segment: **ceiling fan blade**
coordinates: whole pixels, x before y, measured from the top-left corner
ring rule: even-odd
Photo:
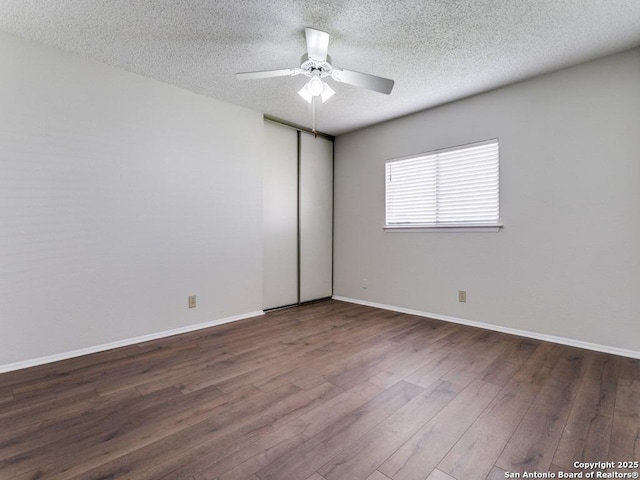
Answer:
[[[394,80],[389,79],[373,75],[358,72],[349,70],[334,68],[331,73],[332,78],[337,81],[355,86],[364,88],[386,94],[390,93],[394,85]]]
[[[311,28],[305,28],[306,41],[307,45],[307,52],[310,59],[324,62],[327,60],[327,56],[329,40],[330,35],[325,32]]]
[[[244,80],[259,79],[279,77],[286,76],[297,75],[299,69],[282,69],[280,70],[257,71],[255,72],[246,72],[236,73],[236,78],[239,80]]]

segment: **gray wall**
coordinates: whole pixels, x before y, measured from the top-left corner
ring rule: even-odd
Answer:
[[[636,301],[640,284],[640,50],[635,49],[339,137],[335,141],[335,242],[334,295],[343,297],[537,333],[640,352],[640,302]],[[392,233],[384,231],[384,162],[388,159],[492,138],[499,137],[501,169],[501,215],[504,227],[499,233]],[[467,290],[467,304],[457,303],[457,290]],[[367,289],[362,288],[362,279],[367,279]]]
[[[133,338],[259,312],[262,307],[262,232],[261,167],[263,120],[260,114],[0,33],[0,104],[3,110],[0,119],[0,367]],[[198,308],[187,310],[187,295],[197,294]]]

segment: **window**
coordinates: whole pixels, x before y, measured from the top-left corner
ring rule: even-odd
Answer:
[[[435,151],[406,158],[390,160],[386,164],[386,228],[415,227],[499,227],[499,162],[498,139]]]

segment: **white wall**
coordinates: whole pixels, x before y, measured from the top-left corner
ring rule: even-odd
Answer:
[[[640,150],[640,50],[635,49],[336,138],[335,147],[335,246],[334,295],[575,340],[640,352]],[[498,233],[384,233],[384,161],[392,158],[487,139],[499,137],[501,169],[501,216],[505,227]],[[467,304],[457,303],[457,290],[467,290]],[[368,289],[362,289],[362,279],[368,279]]]
[[[8,35],[0,34],[0,329],[0,367],[44,357],[260,311],[262,307],[261,182],[263,119],[259,114]],[[197,294],[198,308],[187,310],[187,295]]]

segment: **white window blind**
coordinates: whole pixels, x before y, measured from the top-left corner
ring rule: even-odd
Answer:
[[[410,158],[391,160],[386,163],[386,223],[388,227],[422,227],[497,226],[499,222],[499,156],[498,139],[422,154]]]

